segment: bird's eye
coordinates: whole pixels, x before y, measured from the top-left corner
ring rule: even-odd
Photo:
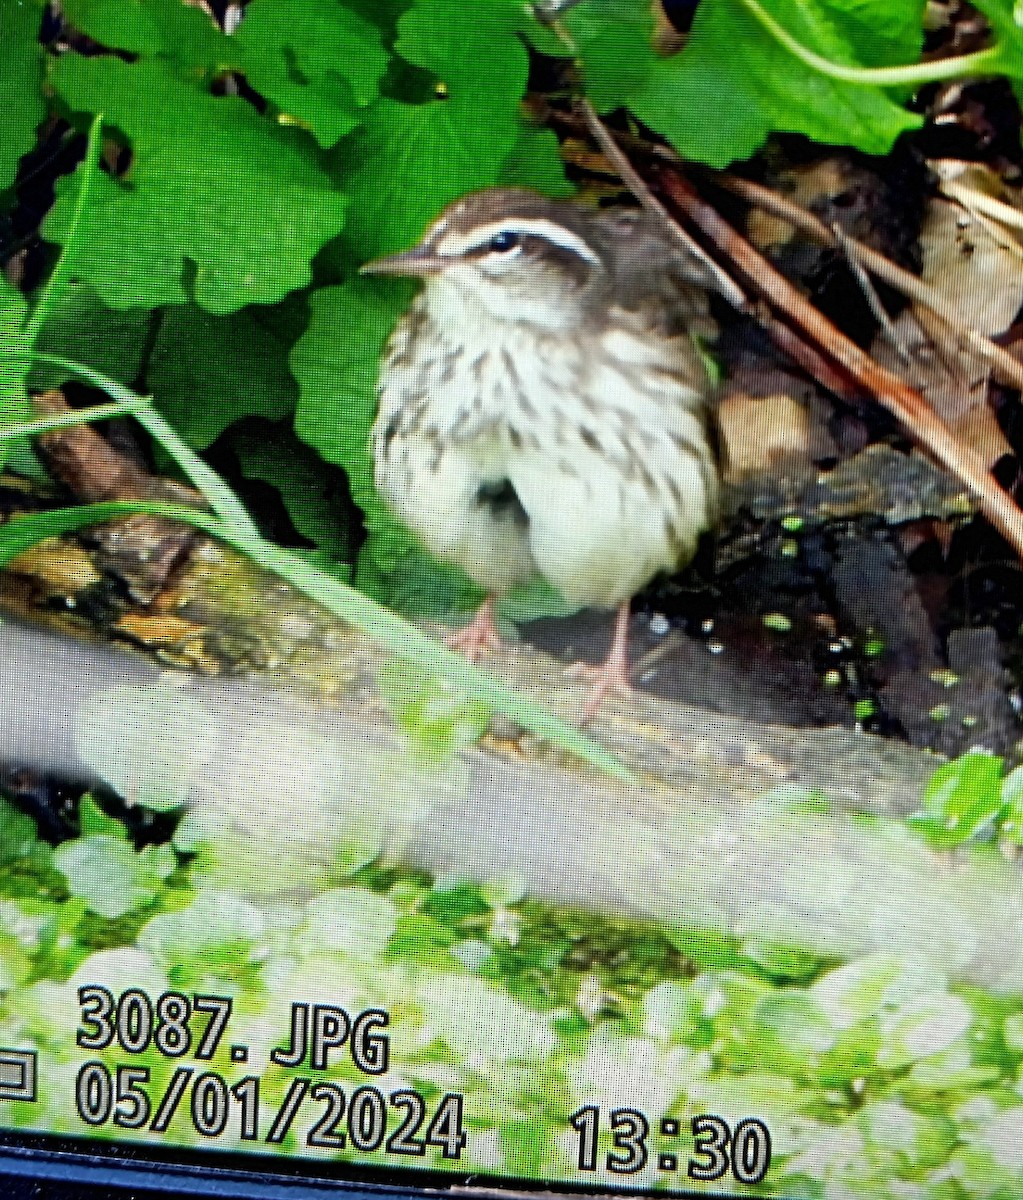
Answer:
[[[490,250],[501,253],[506,253],[517,248],[520,244],[520,240],[519,235],[511,231],[503,231],[498,233],[490,240],[489,245]]]

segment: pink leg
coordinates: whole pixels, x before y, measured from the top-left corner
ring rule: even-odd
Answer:
[[[625,601],[618,607],[611,647],[603,664],[597,668],[580,662],[568,669],[572,675],[592,679],[593,686],[583,711],[580,724],[586,724],[595,716],[607,695],[611,693],[627,697],[631,692],[628,658],[628,629],[630,614],[630,601]]]
[[[488,652],[501,650],[502,642],[494,618],[495,597],[489,594],[470,623],[445,638],[445,642],[449,647],[461,651],[469,662],[474,662]]]

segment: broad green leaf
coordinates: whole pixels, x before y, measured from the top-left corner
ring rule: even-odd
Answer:
[[[302,947],[310,946],[341,952],[354,958],[370,962],[385,951],[398,923],[399,911],[391,901],[365,889],[352,887],[328,890],[306,904],[305,919],[300,934]]]
[[[231,43],[203,10],[182,0],[66,0],[63,7],[71,24],[104,46],[146,56],[159,56],[189,70],[210,76],[236,64],[236,52]]]
[[[1023,767],[1018,766],[1008,773],[1002,784],[1001,795],[1002,818],[999,831],[1002,836],[1009,838],[1019,844],[1023,844]]]
[[[68,20],[73,26],[102,45],[138,54],[156,54],[164,48],[164,39],[153,13],[153,5],[147,0],[65,0],[63,7]]]
[[[375,558],[380,569],[388,574],[411,545],[411,538],[398,525],[375,492],[368,439],[376,410],[376,382],[380,355],[399,311],[408,302],[409,286],[386,281],[358,278],[338,287],[321,290],[312,296],[309,326],[291,354],[291,369],[300,386],[300,398],[296,415],[296,433],[328,461],[345,467],[352,496],[365,514],[368,536],[376,541]]]
[[[653,47],[654,22],[653,7],[648,0],[590,0],[570,10],[563,20],[582,59],[584,88],[588,97],[600,113],[619,107],[644,89],[656,59]]]
[[[564,162],[561,158],[558,139],[552,130],[537,129],[524,124],[516,142],[502,166],[498,182],[505,186],[531,187],[554,198],[568,198],[574,195],[576,190],[565,174]]]
[[[456,688],[442,678],[424,671],[408,661],[393,659],[381,669],[377,680],[380,693],[397,724],[408,737],[417,756],[426,762],[441,762],[478,741],[487,729],[492,714],[488,706]]]
[[[86,794],[82,799],[79,806],[79,824],[81,836],[102,835],[130,842],[127,827],[120,821],[104,812],[90,794]]]
[[[518,36],[532,18],[513,0],[485,0],[468,7],[460,0],[419,0],[400,18],[396,51],[408,63],[433,75],[437,81],[437,97],[418,104],[384,96],[368,111],[364,126],[338,147],[335,169],[353,201],[344,242],[357,262],[411,245],[444,205],[468,191],[497,183],[502,167],[523,132],[518,106],[525,89],[528,66],[526,48]]]
[[[81,359],[104,373],[125,381],[133,381],[140,371],[147,329],[152,317],[147,308],[113,309],[104,304],[94,289],[83,280],[72,280],[63,287],[54,298],[36,344],[37,350]],[[75,374],[69,369],[42,362],[34,362],[29,375],[29,383],[34,388],[42,389],[58,386]]]
[[[952,847],[967,841],[998,816],[1003,806],[1002,791],[1002,759],[982,752],[970,752],[939,768],[929,781],[925,792],[923,813],[910,818],[909,823],[925,835],[931,844],[941,847]]]
[[[342,228],[345,201],[320,170],[299,133],[270,126],[244,99],[212,96],[174,76],[164,64],[66,55],[51,70],[53,84],[73,109],[100,112],[130,138],[134,160],[125,180],[97,177],[83,243],[77,248],[76,271],[90,282],[107,304],[119,308],[193,300],[211,312],[228,313],[252,303],[271,303],[309,282],[311,257]],[[43,226],[46,237],[62,242],[66,237],[72,189],[62,185],[58,202]]]
[[[155,395],[160,409],[191,446],[202,449],[212,443],[233,422],[247,416],[260,416],[276,421],[291,413],[297,398],[297,388],[289,370],[287,356],[307,317],[304,300],[292,296],[276,306],[251,306],[234,313],[219,316],[193,304],[170,307],[163,316],[150,358],[145,382]]]
[[[7,799],[0,795],[0,865],[5,865],[23,858],[30,852],[36,840],[36,826],[34,821],[11,804]]]
[[[346,0],[346,6],[364,18],[377,24],[389,35],[393,36],[396,31],[397,22],[401,16],[412,4],[415,0]]]
[[[356,262],[411,246],[447,203],[470,191],[494,184],[518,134],[518,114],[506,113],[496,118],[492,127],[488,115],[477,111],[474,105],[456,105],[453,100],[438,100],[416,105],[383,98],[370,111],[362,128],[338,149],[344,156],[338,173],[352,201],[344,240]]]
[[[35,132],[46,111],[41,94],[42,72],[41,50],[37,39],[43,8],[41,4],[19,0],[0,0],[0,105],[0,192],[13,182],[19,159],[32,148],[36,140]]]
[[[202,888],[189,906],[180,910],[159,914],[146,923],[139,932],[138,942],[168,974],[176,987],[190,991],[233,990],[239,986],[247,990],[255,988],[267,953],[267,913],[237,894],[243,884],[232,881],[232,891],[214,890],[204,872],[201,880]]]
[[[62,844],[53,853],[54,865],[66,876],[71,893],[84,899],[92,911],[107,918],[116,918],[153,901],[163,882],[176,866],[176,857],[169,845],[151,846],[137,854],[125,840],[105,835],[92,835]]]
[[[235,37],[244,50],[242,66],[251,85],[281,109],[281,119],[307,126],[323,148],[331,146],[358,124],[362,109],[378,97],[378,86],[389,61],[380,29],[335,0],[253,0]]]
[[[297,531],[316,545],[334,565],[346,563],[351,560],[354,531],[345,527],[346,508],[338,491],[338,473],[291,433],[283,434],[279,426],[265,426],[252,422],[231,434],[231,445],[238,457],[242,473],[248,479],[260,480],[276,488]]]
[[[194,967],[208,963],[213,972],[233,959],[244,962],[261,951],[268,923],[265,912],[237,895],[204,888],[189,906],[178,911],[158,914],[144,925],[138,935],[138,946],[149,952],[157,963],[171,974],[178,975],[183,967]]]
[[[795,132],[826,143],[850,145],[868,153],[885,154],[900,133],[920,126],[923,118],[904,109],[890,93],[873,85],[840,81],[807,67],[765,30],[740,0],[712,0],[699,6],[686,46],[676,56],[652,59],[646,84],[627,98],[632,111],[686,157],[720,167],[751,154],[774,132]],[[917,62],[922,35],[920,0],[853,0],[847,3],[801,3],[796,0],[769,0],[764,7],[800,44],[837,64],[869,67]]]
[[[499,604],[499,613],[502,618],[517,625],[544,618],[569,616],[578,611],[580,607],[569,604],[551,584],[538,577],[528,583],[516,587],[502,597]]]

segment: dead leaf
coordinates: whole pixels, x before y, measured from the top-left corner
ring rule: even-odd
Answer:
[[[1008,197],[997,175],[982,165],[944,161],[931,164],[939,178],[942,196],[931,201],[924,216],[920,234],[921,276],[939,299],[939,316],[993,338],[1010,327],[1023,301],[1023,214],[1001,197]],[[895,320],[890,336],[879,337],[872,353],[877,362],[899,373],[917,387],[959,440],[979,453],[989,466],[1011,450],[990,405],[991,370],[986,360],[962,340],[952,336],[930,310],[915,304]]]

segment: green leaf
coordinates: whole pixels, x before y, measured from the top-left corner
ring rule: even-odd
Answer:
[[[62,6],[71,24],[104,46],[146,56],[159,56],[179,66],[204,75],[214,75],[236,63],[238,53],[231,40],[224,35],[202,9],[179,0],[67,0]]]
[[[283,433],[279,427],[255,428],[253,423],[232,434],[231,444],[238,457],[242,472],[246,478],[260,480],[276,488],[297,531],[314,544],[335,564],[348,563],[352,555],[353,532],[344,526],[345,509],[339,502],[336,483],[323,459],[289,433]]]
[[[153,14],[153,5],[147,0],[65,0],[63,7],[68,20],[74,27],[103,45],[138,54],[155,54],[164,49],[164,39]]]
[[[190,299],[214,313],[228,313],[252,303],[272,303],[309,281],[311,257],[342,228],[345,201],[318,167],[301,134],[269,125],[247,102],[237,97],[214,97],[175,77],[168,67],[157,62],[126,63],[111,57],[86,58],[71,52],[55,63],[50,74],[53,84],[73,109],[102,113],[129,137],[134,158],[125,179],[98,176],[87,220],[87,234],[77,252],[76,269],[112,308],[178,303]],[[46,237],[61,242],[66,238],[74,189],[64,184],[43,229]]]
[[[712,929],[689,929],[666,930],[666,936],[675,948],[698,967],[705,969],[727,969],[743,965],[744,959],[733,937]]]
[[[525,9],[512,0],[484,0],[469,7],[461,0],[419,0],[400,18],[396,50],[407,63],[431,73],[438,81],[439,97],[417,105],[385,96],[368,111],[364,127],[338,147],[336,169],[353,201],[344,242],[356,261],[410,246],[445,205],[466,192],[497,183],[503,164],[517,144],[524,126],[518,111],[528,72],[527,50],[517,35],[531,22]]]
[[[37,128],[47,112],[41,95],[42,73],[42,51],[37,39],[43,8],[41,4],[19,0],[0,0],[0,43],[4,47],[0,59],[0,192],[13,183],[19,159],[35,145]]]
[[[0,867],[22,859],[28,855],[36,841],[36,826],[33,820],[14,806],[4,797],[0,795]]]
[[[887,153],[898,134],[920,126],[923,118],[906,110],[881,87],[835,79],[805,65],[765,30],[741,0],[714,0],[699,6],[686,47],[674,57],[652,59],[647,84],[628,98],[632,111],[686,157],[721,167],[758,149],[772,132],[797,132],[821,142],[852,146],[871,154]],[[917,61],[922,39],[921,4],[916,0],[853,0],[847,3],[803,3],[796,0],[771,0],[763,7],[805,47],[838,64],[876,66]]]
[[[523,125],[519,137],[502,166],[499,181],[501,185],[533,188],[553,198],[569,198],[575,195],[576,189],[566,176],[564,162],[561,158],[558,139],[553,130],[543,130]]]
[[[28,307],[25,298],[0,275],[0,426],[8,426],[30,418],[32,413],[25,388],[31,361],[31,348],[26,330]]]
[[[130,841],[126,825],[105,813],[90,795],[86,793],[79,806],[79,814],[80,832],[83,837],[98,835],[111,837],[126,841]]]
[[[415,105],[384,98],[371,108],[363,127],[341,146],[340,176],[352,201],[344,240],[356,262],[411,246],[445,205],[467,192],[494,184],[518,134],[518,120],[503,114],[496,118],[491,137],[490,115],[471,104],[459,106],[449,99]]]
[[[113,309],[104,304],[94,289],[83,280],[71,280],[54,297],[36,343],[37,350],[58,355],[73,355],[87,361],[99,371],[127,381],[135,379],[141,369],[144,343],[152,313],[143,308]],[[30,387],[41,390],[59,386],[74,375],[70,369],[42,362],[33,362],[29,376]]]
[[[164,314],[150,357],[146,382],[158,399],[158,407],[191,446],[202,449],[211,444],[232,423],[246,416],[259,416],[279,421],[293,410],[299,392],[288,366],[288,353],[306,321],[306,305],[302,297],[289,297],[277,306],[250,306],[236,313],[217,316],[194,304],[170,307]]]
[[[379,83],[390,60],[378,28],[335,0],[254,0],[248,6],[235,40],[244,48],[242,66],[252,86],[280,107],[284,118],[308,127],[322,147],[330,147],[358,124],[362,109],[377,98]]]
[[[265,950],[266,916],[264,912],[236,894],[204,888],[189,906],[177,911],[157,914],[142,927],[137,938],[139,947],[151,954],[156,963],[180,986],[201,986],[207,978],[245,979],[252,974],[252,965]]]
[[[581,55],[585,92],[599,113],[619,107],[644,89],[656,59],[653,46],[654,23],[653,7],[648,0],[592,0],[569,10],[563,21]]]
[[[516,587],[502,597],[498,605],[500,617],[517,625],[544,618],[569,616],[578,611],[579,607],[568,603],[553,586],[538,576],[534,581]]]
[[[1008,773],[1002,784],[1001,793],[1002,818],[999,830],[1000,834],[1011,839],[1017,843],[1023,845],[1023,767],[1018,766]]]
[[[306,904],[304,923],[298,938],[303,950],[311,948],[339,951],[355,959],[371,962],[385,952],[397,926],[400,912],[391,901],[365,889],[354,887],[328,890]]]
[[[397,724],[408,737],[420,757],[427,762],[441,762],[474,743],[486,732],[492,712],[486,705],[434,674],[424,671],[408,661],[397,659],[385,664],[377,676],[380,693]]]
[[[925,835],[932,845],[947,847],[959,845],[976,835],[984,826],[993,821],[1002,809],[1002,759],[982,752],[970,752],[938,769],[931,778],[925,791],[923,813],[909,818],[909,824]]]
[[[353,499],[364,512],[368,536],[374,542],[373,558],[386,575],[411,545],[411,536],[398,525],[375,492],[368,437],[376,413],[376,383],[381,353],[399,312],[409,300],[410,288],[406,284],[358,278],[336,288],[323,289],[312,296],[309,326],[291,353],[291,369],[299,384],[300,396],[296,416],[296,433],[328,461],[345,467]]]
[[[60,845],[53,853],[54,864],[66,877],[71,894],[83,898],[92,911],[107,918],[118,918],[154,900],[164,881],[177,865],[176,857],[170,846],[149,847],[137,854],[124,839],[104,835],[91,835]]]

